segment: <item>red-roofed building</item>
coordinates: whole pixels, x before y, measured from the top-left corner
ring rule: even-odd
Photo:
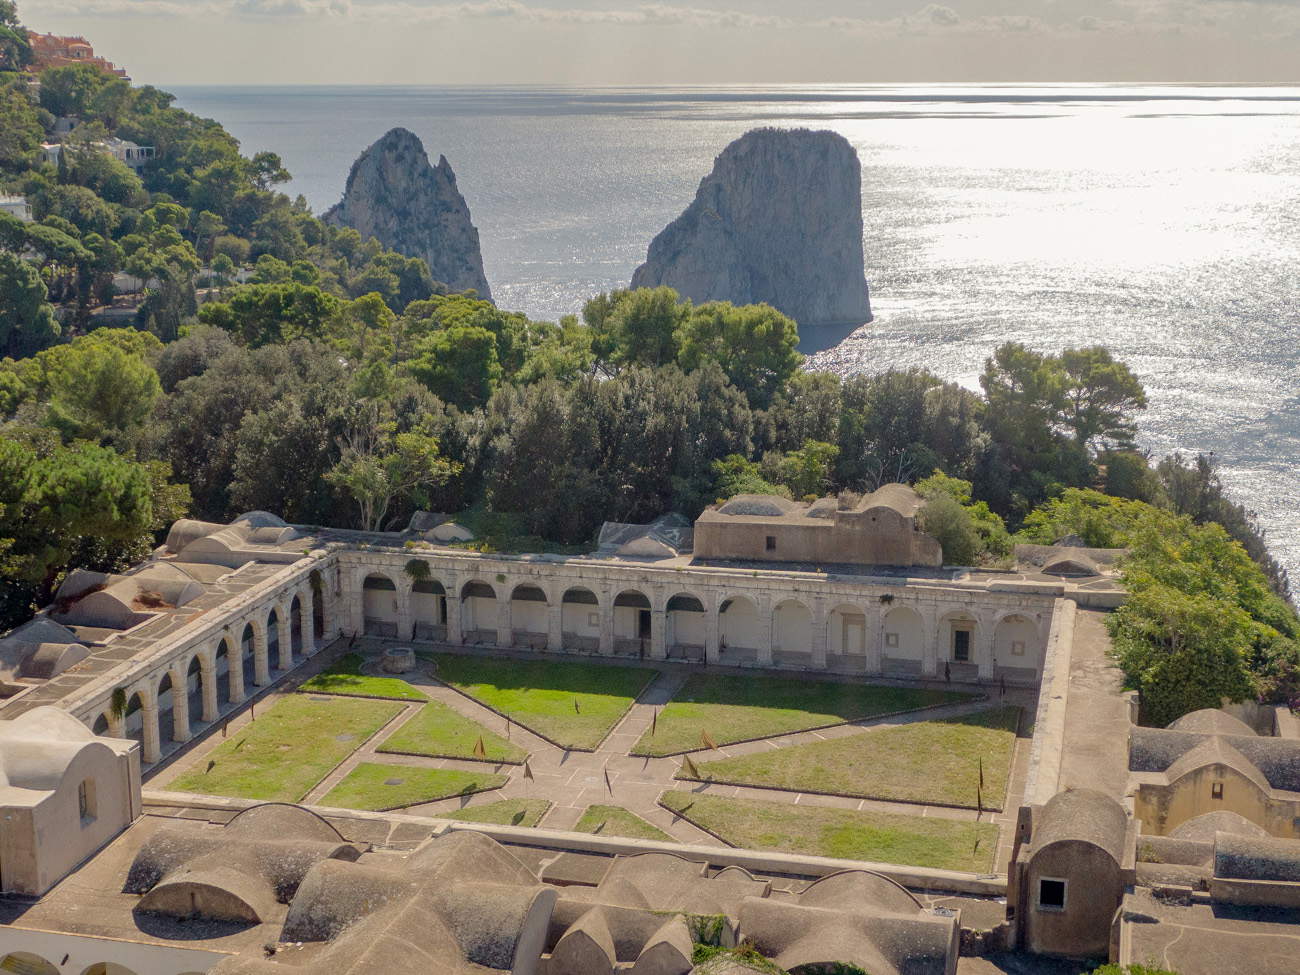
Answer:
[[[39,72],[47,68],[77,63],[90,64],[118,77],[128,78],[126,71],[107,60],[96,55],[91,44],[82,36],[61,36],[28,31],[33,56],[29,71]]]

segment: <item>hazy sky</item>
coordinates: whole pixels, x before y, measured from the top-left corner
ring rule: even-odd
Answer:
[[[648,3],[626,0],[20,0],[20,13],[33,29],[86,34],[99,52],[125,65],[137,81],[161,83],[491,83],[676,84],[715,83],[980,81],[1176,81],[1300,83],[1300,0],[945,0],[684,0]]]

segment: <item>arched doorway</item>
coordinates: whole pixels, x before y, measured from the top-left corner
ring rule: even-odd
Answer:
[[[447,617],[446,591],[442,583],[433,579],[424,579],[414,582],[411,598],[411,605],[415,638],[420,639],[439,641],[446,639]]]
[[[297,657],[305,656],[302,623],[302,606],[300,597],[295,595],[290,605],[289,613],[290,621],[290,631],[291,653]]]
[[[245,691],[257,685],[256,676],[255,645],[255,633],[252,623],[247,623],[242,631],[240,643],[239,652],[243,673]]]
[[[807,668],[812,659],[812,615],[808,607],[797,599],[786,599],[777,604],[773,611],[772,637],[773,641],[773,662],[779,666]]]
[[[124,715],[123,732],[125,737],[137,741],[143,746],[144,737],[143,728],[143,701],[139,692],[134,692],[127,700]]]
[[[223,637],[219,644],[215,655],[213,672],[217,682],[218,698],[219,704],[228,704],[232,703],[230,674],[232,662],[230,641],[228,637]]]
[[[398,624],[399,616],[397,587],[394,581],[386,576],[372,573],[363,582],[363,632],[367,635],[392,638],[398,638]]]
[[[471,644],[495,645],[498,637],[497,625],[498,615],[496,591],[490,584],[480,580],[472,580],[463,586],[460,592],[462,629],[464,643]]]
[[[755,603],[743,596],[729,598],[722,603],[719,614],[719,644],[720,662],[725,663],[757,662],[762,638],[762,624]]]
[[[994,632],[994,656],[993,663],[995,670],[1012,680],[1034,681],[1040,675],[1043,661],[1043,647],[1038,624],[1027,616],[1020,614],[1012,614],[999,621]]]
[[[619,655],[644,656],[649,652],[652,631],[651,604],[649,598],[637,590],[626,590],[615,597],[613,605],[613,621],[614,653]]]
[[[156,693],[160,739],[164,741],[177,739],[175,732],[175,712],[172,675],[169,671],[163,675]]]
[[[868,635],[866,615],[861,608],[850,604],[840,604],[832,609],[827,619],[827,669],[852,673],[867,672]]]
[[[680,593],[670,598],[666,605],[665,633],[667,657],[692,661],[704,661],[706,652],[706,616],[703,601],[692,594]]]
[[[910,607],[900,606],[887,611],[882,622],[882,669],[886,674],[905,677],[916,677],[921,675],[924,655],[925,630],[923,621],[919,613]]]
[[[960,610],[946,614],[940,619],[938,644],[939,658],[938,667],[940,674],[947,674],[954,679],[974,681],[978,678],[977,640],[979,633],[979,624],[975,617],[968,612]]]
[[[548,601],[545,593],[540,587],[530,584],[522,584],[515,587],[511,594],[510,610],[511,614],[512,640],[514,646],[536,649],[545,649],[548,641]]]
[[[588,652],[597,652],[599,648],[601,621],[599,600],[595,593],[583,587],[575,587],[566,591],[562,598],[561,615],[562,641],[564,648]]]
[[[191,728],[203,720],[203,701],[202,666],[199,657],[196,655],[191,658],[186,671],[186,685],[189,721]]]
[[[279,618],[278,611],[272,607],[265,621],[265,628],[267,639],[268,669],[272,671],[280,669],[280,659]]]

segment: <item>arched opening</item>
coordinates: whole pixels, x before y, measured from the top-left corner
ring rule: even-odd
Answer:
[[[638,590],[626,590],[615,597],[613,604],[613,621],[614,653],[620,655],[645,656],[649,650],[652,631],[651,606],[650,600]]]
[[[812,657],[812,613],[806,605],[796,599],[787,599],[778,603],[773,612],[772,636],[773,642],[773,661],[777,666],[809,667]]]
[[[703,601],[694,595],[683,593],[670,597],[666,605],[665,636],[667,657],[692,661],[704,661],[706,653],[706,616]]]
[[[539,587],[529,584],[522,584],[515,587],[511,595],[510,607],[513,645],[517,647],[524,647],[536,649],[545,649],[548,641],[548,602],[545,592]]]
[[[397,587],[394,581],[386,576],[371,573],[363,582],[363,632],[367,635],[394,638],[398,637],[398,620],[399,616]]]
[[[90,966],[82,972],[82,975],[137,975],[133,970],[119,964],[111,962],[102,962]]]
[[[890,610],[882,619],[882,669],[888,674],[910,677],[919,676],[922,670],[924,653],[925,635],[923,620],[918,612],[910,607],[902,606]]]
[[[861,608],[850,604],[840,604],[832,609],[827,620],[827,669],[859,673],[867,671],[867,658],[868,638],[866,616]]]
[[[256,667],[254,647],[255,637],[253,625],[248,622],[242,631],[239,652],[243,670],[244,686],[246,690],[256,686]]]
[[[465,643],[493,645],[497,642],[498,633],[497,628],[498,612],[496,592],[491,585],[480,580],[473,580],[465,584],[461,590],[461,614],[463,639]]]
[[[438,641],[446,640],[447,618],[447,606],[446,591],[442,583],[432,579],[425,579],[414,582],[411,598],[411,604],[415,638]]]
[[[108,736],[110,733],[110,722],[106,713],[100,713],[96,719],[91,728],[93,734],[97,736]]]
[[[1012,614],[999,621],[994,632],[993,663],[997,672],[1010,679],[1033,681],[1041,672],[1043,648],[1037,623],[1028,617],[1020,614]]]
[[[231,665],[231,646],[228,638],[223,637],[218,646],[214,659],[214,674],[217,684],[219,704],[223,703],[227,704],[232,703],[230,671]]]
[[[300,597],[295,595],[290,605],[289,613],[290,621],[290,631],[291,653],[295,656],[305,656],[302,622],[302,605]]]
[[[129,696],[125,709],[123,726],[125,737],[137,741],[143,746],[143,700],[138,691]]]
[[[279,636],[279,616],[277,610],[273,608],[267,616],[265,624],[267,639],[268,667],[273,671],[279,669],[279,653],[280,649]]]
[[[42,957],[28,952],[19,951],[6,954],[0,961],[0,972],[18,973],[18,975],[59,975],[58,968]]]
[[[160,734],[165,740],[177,740],[175,725],[175,706],[173,692],[173,683],[171,673],[167,671],[162,678],[158,686],[156,696]]]
[[[755,604],[745,596],[730,597],[721,604],[719,615],[719,650],[722,663],[756,662],[758,658],[758,648],[762,640],[762,624]]]
[[[939,622],[939,670],[941,675],[954,679],[974,680],[978,677],[977,642],[979,624],[973,616],[963,610],[944,615]]]
[[[196,655],[191,658],[186,671],[186,692],[188,707],[188,714],[191,727],[202,721],[203,706],[202,667],[199,657]]]
[[[324,593],[322,588],[313,593],[311,620],[311,628],[312,638],[310,651],[314,652],[320,641],[324,639],[325,623]]]
[[[562,640],[564,648],[596,653],[599,649],[601,618],[598,596],[587,588],[577,587],[565,592],[562,598]]]

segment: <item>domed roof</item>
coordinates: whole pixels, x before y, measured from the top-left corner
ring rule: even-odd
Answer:
[[[1256,735],[1255,730],[1239,719],[1220,709],[1207,708],[1185,714],[1168,725],[1168,729],[1177,731],[1252,736]]]

